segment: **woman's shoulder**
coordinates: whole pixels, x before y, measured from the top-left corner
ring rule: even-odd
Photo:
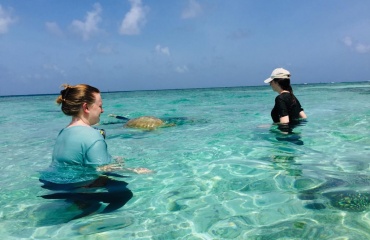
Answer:
[[[67,134],[79,134],[80,136],[95,137],[100,137],[101,135],[99,131],[98,132],[95,128],[88,126],[72,126],[70,127],[64,128],[61,132],[61,133],[63,132]]]
[[[283,100],[287,99],[287,94],[283,93],[282,94],[278,94],[275,98],[275,100]]]
[[[292,97],[292,95],[288,92],[284,92],[280,94],[275,98],[277,99],[286,100],[290,100]]]

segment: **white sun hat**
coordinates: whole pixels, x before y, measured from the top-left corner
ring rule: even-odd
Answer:
[[[270,83],[273,79],[278,78],[290,78],[290,72],[285,69],[281,68],[276,68],[271,74],[271,76],[267,79],[263,81],[266,83]]]

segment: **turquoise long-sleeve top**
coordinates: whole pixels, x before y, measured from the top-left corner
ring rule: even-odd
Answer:
[[[41,176],[40,179],[55,183],[62,184],[84,182],[96,179],[100,174],[96,171],[96,167],[109,164],[114,161],[108,151],[107,145],[103,136],[94,128],[87,126],[73,126],[61,130],[56,140],[52,157],[52,162],[48,170],[41,172]]]

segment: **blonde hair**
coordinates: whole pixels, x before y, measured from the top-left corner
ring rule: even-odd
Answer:
[[[83,104],[86,103],[89,105],[93,104],[95,102],[95,98],[94,93],[100,93],[99,89],[86,84],[80,84],[73,86],[66,84],[61,85],[64,88],[60,93],[56,100],[56,104],[61,105],[61,109],[65,115],[72,116],[77,116]]]

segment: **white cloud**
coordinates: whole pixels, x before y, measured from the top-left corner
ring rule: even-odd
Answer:
[[[180,66],[176,67],[175,71],[179,73],[184,73],[189,71],[187,66],[185,64],[184,66]]]
[[[119,32],[120,34],[125,35],[137,35],[140,33],[141,29],[145,24],[146,22],[146,13],[148,10],[148,8],[142,5],[141,0],[129,0],[131,4],[131,8],[130,10],[125,16],[120,27]]]
[[[189,0],[188,6],[186,7],[182,13],[182,18],[187,19],[191,18],[195,18],[197,16],[202,12],[202,8],[200,4],[195,0]]]
[[[46,22],[45,25],[47,30],[52,34],[61,37],[59,36],[63,36],[63,32],[60,28],[57,23],[53,22]]]
[[[343,42],[346,46],[350,46],[348,47],[352,46],[352,39],[351,38],[347,36],[347,38],[346,36],[343,40]]]
[[[365,53],[370,52],[370,45],[366,45],[361,43],[358,43],[355,48],[356,51],[360,53]]]
[[[170,55],[170,51],[168,47],[162,47],[162,46],[158,44],[159,45],[156,45],[155,49],[157,53],[161,53],[162,54],[170,56],[168,55]]]
[[[356,52],[361,53],[366,53],[370,52],[370,46],[369,44],[357,43],[355,44],[352,39],[352,38],[347,36],[342,40],[345,45],[350,48],[354,49]]]
[[[49,70],[57,73],[63,76],[65,76],[66,75],[64,70],[62,69],[61,69],[55,65],[45,64],[44,63],[43,67],[45,70]]]
[[[101,16],[102,9],[99,3],[95,3],[93,7],[95,8],[92,11],[88,12],[85,21],[75,20],[73,21],[71,26],[73,30],[82,36],[84,40],[88,40],[91,36],[92,35],[97,33],[101,30],[98,28],[98,24],[101,20]]]
[[[0,5],[0,34],[4,34],[7,33],[9,26],[16,21],[16,18],[12,16],[10,11],[11,10],[7,11]]]

